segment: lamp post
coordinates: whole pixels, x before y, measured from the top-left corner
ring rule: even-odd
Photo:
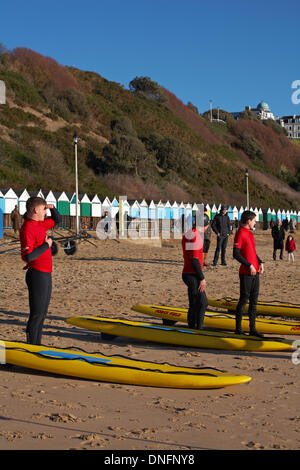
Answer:
[[[78,201],[78,164],[77,151],[78,137],[76,133],[75,133],[73,137],[74,148],[75,158],[75,194],[76,202],[75,200],[76,206],[76,234],[78,237],[79,233],[79,220]]]
[[[248,169],[245,170],[246,182],[246,188],[247,204],[247,208],[249,211],[249,193],[248,178],[249,174],[248,173]]]

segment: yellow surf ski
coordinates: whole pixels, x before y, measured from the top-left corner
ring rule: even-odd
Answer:
[[[261,315],[276,316],[288,317],[293,318],[300,318],[300,305],[298,304],[287,303],[273,302],[263,302],[259,301],[257,304],[257,314]],[[230,297],[218,298],[220,299],[209,298],[207,303],[211,306],[223,308],[235,311],[238,301],[238,300]],[[249,311],[248,310],[248,303],[245,308],[245,312]]]
[[[169,322],[180,322],[187,323],[187,309],[164,306],[144,304],[133,305],[132,310],[159,318]],[[256,325],[257,331],[263,334],[290,335],[300,335],[300,322],[279,320],[272,319],[256,318]],[[204,325],[206,328],[235,331],[235,315],[210,312],[205,312]],[[242,330],[249,333],[249,320],[247,315],[242,321]]]
[[[237,335],[233,333],[217,331],[197,330],[142,322],[126,321],[101,317],[82,316],[66,318],[66,322],[86,329],[111,335],[132,338],[146,341],[162,343],[206,349],[228,350],[267,351],[289,351],[293,350],[293,342],[279,338],[258,338],[253,336],[243,335]]]
[[[22,342],[16,342],[0,341],[0,364],[11,364],[31,369],[80,378],[99,381],[145,386],[192,389],[203,389],[220,388],[233,385],[246,383],[250,381],[251,377],[243,375],[235,375],[212,368],[199,368],[179,367],[172,365],[128,359],[121,356],[104,356],[100,354],[93,354],[75,349],[59,349],[51,347],[30,345]]]

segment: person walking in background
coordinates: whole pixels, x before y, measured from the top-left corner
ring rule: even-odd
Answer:
[[[216,266],[218,262],[220,252],[221,250],[221,264],[226,266],[226,250],[228,241],[228,237],[231,232],[231,228],[230,221],[229,217],[227,213],[228,207],[224,205],[222,205],[219,213],[215,215],[215,216],[212,222],[211,227],[214,232],[217,236],[217,244],[214,256],[213,266]]]
[[[245,305],[249,300],[249,306],[248,310],[249,320],[250,334],[259,337],[264,336],[257,332],[255,324],[256,320],[256,311],[259,292],[260,279],[259,277],[264,271],[264,265],[260,258],[257,256],[254,236],[252,232],[256,223],[256,214],[249,210],[245,210],[242,215],[240,227],[237,232],[234,239],[233,256],[240,264],[239,272],[240,284],[240,296],[236,311],[236,328],[235,332],[238,334],[244,334],[242,330],[242,317]]]
[[[50,301],[52,286],[52,255],[51,248],[53,243],[52,238],[47,236],[47,231],[60,222],[60,215],[53,205],[48,205],[44,199],[39,197],[30,197],[26,203],[26,214],[24,214],[24,222],[20,230],[21,254],[22,259],[27,263],[24,269],[27,269],[26,276],[26,283],[28,288],[30,313],[26,328],[27,343],[31,344],[40,345],[41,343],[43,325]],[[46,217],[47,209],[50,209],[51,217]]]
[[[296,249],[296,244],[294,239],[292,235],[289,235],[287,238],[285,246],[285,249],[288,253],[288,261],[292,260],[293,263],[295,259],[294,256],[294,252]]]
[[[22,219],[21,214],[20,216],[18,205],[15,205],[15,209],[11,212],[11,216],[12,226],[15,234],[19,236],[21,223]]]
[[[285,231],[280,219],[277,219],[276,223],[275,224],[272,228],[273,248],[273,260],[276,260],[276,254],[277,250],[280,250],[280,258],[282,261],[283,257],[284,243],[285,235]]]

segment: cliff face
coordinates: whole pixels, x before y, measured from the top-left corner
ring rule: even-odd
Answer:
[[[51,189],[55,191],[72,191],[74,187],[74,160],[73,137],[75,131],[79,137],[78,153],[80,191],[102,196],[124,194],[131,198],[164,199],[245,205],[245,168],[249,168],[249,185],[251,205],[279,207],[283,209],[300,209],[300,147],[290,142],[280,127],[273,122],[261,122],[249,115],[237,122],[225,110],[220,110],[221,124],[199,115],[197,108],[190,103],[185,105],[174,94],[148,79],[142,85],[151,86],[151,92],[137,87],[139,81],[138,76],[129,90],[96,74],[62,66],[54,60],[27,49],[19,48],[13,51],[0,54],[0,79],[6,83],[7,103],[0,106],[0,186],[18,189]]]

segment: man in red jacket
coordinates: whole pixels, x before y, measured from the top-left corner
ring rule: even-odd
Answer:
[[[264,273],[264,267],[263,263],[257,255],[256,250],[254,237],[252,231],[256,224],[256,215],[253,211],[245,210],[241,217],[241,224],[235,236],[234,242],[233,255],[234,258],[241,263],[239,271],[240,283],[240,298],[236,310],[236,334],[243,334],[241,325],[242,323],[242,315],[245,306],[249,299],[249,306],[248,313],[249,317],[250,335],[261,337],[264,336],[257,332],[255,324],[256,318],[256,309],[259,292],[259,275]]]
[[[44,199],[39,197],[32,197],[27,200],[26,207],[27,212],[24,216],[24,222],[20,230],[21,254],[22,259],[27,263],[24,269],[27,269],[26,276],[26,283],[28,288],[29,298],[30,314],[26,329],[27,339],[27,343],[41,345],[42,330],[45,317],[47,313],[51,295],[52,287],[52,258],[51,247],[53,242],[51,238],[47,236],[47,230],[53,228],[60,220],[60,216],[53,205],[48,205]],[[47,208],[51,210],[51,217],[46,217]]]

